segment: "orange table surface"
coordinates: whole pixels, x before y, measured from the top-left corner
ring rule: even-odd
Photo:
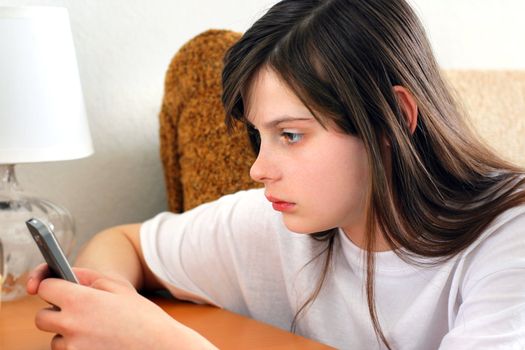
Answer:
[[[222,309],[207,305],[198,305],[154,296],[150,298],[165,311],[180,322],[196,330],[221,349],[276,349],[319,350],[332,348],[327,346],[268,325]],[[46,350],[50,348],[49,344],[53,334],[39,331],[34,324],[34,316],[39,309],[49,305],[35,297],[27,297],[20,300],[11,302],[3,302],[0,311],[0,350]]]

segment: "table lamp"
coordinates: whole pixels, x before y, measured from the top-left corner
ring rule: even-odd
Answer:
[[[40,219],[53,229],[66,254],[71,254],[74,242],[74,226],[72,217],[67,210],[47,200],[24,194],[17,182],[15,174],[15,164],[76,159],[89,156],[93,150],[82,94],[73,41],[67,9],[58,7],[0,7],[0,244],[3,248],[3,260],[6,270],[1,294],[2,300],[13,300],[25,295],[26,274],[43,259],[25,225],[25,221],[32,217]]]

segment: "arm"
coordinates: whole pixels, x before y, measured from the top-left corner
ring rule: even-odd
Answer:
[[[80,285],[53,278],[45,279],[46,265],[34,271],[28,284],[28,291],[57,306],[59,310],[43,309],[35,318],[39,329],[58,334],[56,348],[60,348],[63,342],[78,349],[97,349],[89,344],[95,342],[105,349],[141,348],[148,349],[215,349],[212,344],[196,332],[180,324],[152,302],[136,293],[135,287],[147,289],[157,288],[159,284],[145,264],[143,254],[148,257],[148,262],[173,294],[174,286],[181,286],[181,290],[227,304],[234,310],[244,311],[244,303],[237,273],[240,269],[238,258],[246,262],[251,261],[253,252],[266,255],[252,241],[253,237],[260,237],[269,231],[270,219],[268,215],[271,209],[261,210],[261,203],[267,204],[261,189],[226,196],[215,202],[206,204],[180,215],[164,213],[141,225],[130,225],[117,227],[98,234],[84,247],[77,260],[75,269]],[[140,229],[147,235],[139,239]],[[244,248],[238,250],[232,250],[239,245]],[[174,284],[172,278],[181,279]],[[252,230],[243,229],[249,224]]]
[[[145,262],[140,243],[140,224],[131,224],[116,227],[103,231],[91,239],[84,247],[77,258],[74,266],[90,268],[109,275],[120,275],[130,282],[136,289],[153,290],[161,289],[162,287],[155,275],[154,275]]]
[[[162,288],[161,284],[149,268],[145,262],[140,243],[140,230],[141,224],[130,224],[115,227],[103,231],[96,235],[84,246],[76,260],[75,265],[77,267],[88,268],[99,272],[107,276],[111,276],[128,281],[138,290],[157,290]],[[27,286],[28,293],[33,295],[37,293],[39,283],[48,275],[47,265],[41,265],[31,273]]]
[[[51,343],[51,348],[102,349],[142,348],[147,349],[216,349],[213,345],[198,333],[178,322],[149,300],[138,294],[135,288],[158,289],[160,284],[146,265],[141,251],[139,235],[140,224],[115,227],[99,233],[87,244],[79,255],[74,268],[80,284],[76,284],[59,279],[47,277],[47,265],[43,264],[31,273],[27,288],[29,294],[37,294],[40,298],[57,307],[42,309],[36,314],[35,323],[40,330],[56,334]]]

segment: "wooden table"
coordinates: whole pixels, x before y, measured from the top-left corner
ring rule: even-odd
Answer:
[[[149,298],[180,322],[196,330],[221,349],[274,349],[320,350],[332,348],[282,330],[212,306],[192,304],[156,296]],[[34,325],[34,314],[41,308],[49,306],[37,297],[27,297],[21,300],[12,302],[3,302],[0,311],[0,350],[48,350],[52,334],[39,331]]]

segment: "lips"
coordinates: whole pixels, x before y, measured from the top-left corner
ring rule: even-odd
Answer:
[[[266,197],[272,204],[273,209],[277,211],[285,212],[290,211],[294,208],[296,204],[292,202],[288,202],[268,195],[266,195]]]

